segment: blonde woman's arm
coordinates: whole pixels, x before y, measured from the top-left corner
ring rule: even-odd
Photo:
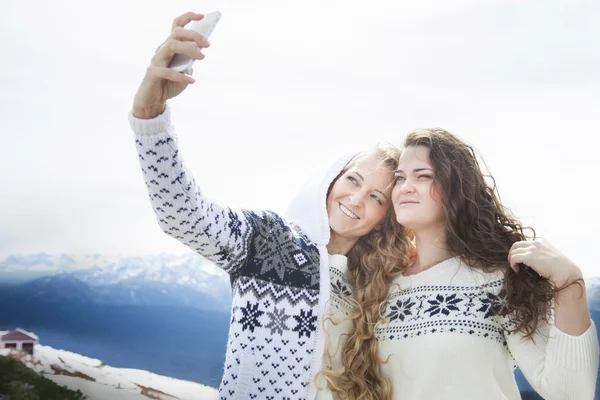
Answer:
[[[171,111],[168,105],[165,112],[152,119],[137,119],[130,113],[129,118],[131,126],[135,134],[135,144],[141,169],[150,200],[159,225],[163,232],[179,241],[232,274],[247,258],[249,244],[254,233],[250,212],[234,209],[208,198],[201,190],[189,169],[185,166],[170,119]]]
[[[129,121],[135,136],[135,144],[141,168],[151,203],[160,227],[164,232],[231,273],[241,266],[248,254],[248,247],[253,231],[249,213],[222,205],[207,198],[197,184],[190,170],[185,166],[171,120],[171,111],[166,101],[181,93],[194,80],[191,76],[169,69],[168,65],[175,54],[185,54],[199,60],[204,58],[200,49],[208,46],[208,42],[196,32],[183,28],[189,21],[202,19],[203,15],[190,12],[177,17],[173,22],[170,35],[157,49],[136,93],[132,110],[129,114]]]

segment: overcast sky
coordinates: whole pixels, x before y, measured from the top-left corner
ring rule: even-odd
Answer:
[[[441,126],[460,136],[480,152],[496,178],[503,202],[523,221],[577,262],[588,276],[600,275],[597,254],[598,200],[600,101],[600,7],[596,1],[422,1],[288,0],[224,1],[34,1],[6,0],[0,14],[0,84],[0,111],[2,147],[0,161],[0,222],[0,257],[39,252],[80,254],[97,253],[114,256],[188,252],[187,248],[160,232],[147,196],[126,115],[154,50],[168,36],[173,18],[189,10],[200,12],[221,11],[223,15],[212,36],[205,60],[195,65],[196,83],[172,103],[173,116],[185,159],[206,192],[230,205],[281,210],[315,165],[342,153],[387,141],[399,144],[406,133],[417,127]]]

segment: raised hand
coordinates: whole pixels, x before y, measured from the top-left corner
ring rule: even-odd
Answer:
[[[178,95],[191,83],[195,82],[194,78],[190,75],[172,70],[168,66],[175,54],[184,54],[196,60],[202,60],[204,56],[201,50],[209,46],[208,40],[196,32],[183,27],[191,21],[201,20],[205,15],[189,12],[174,19],[170,36],[157,48],[144,77],[136,93],[132,110],[134,116],[138,118],[147,119],[153,118],[165,111],[166,101]],[[192,43],[185,42],[194,42],[199,46],[197,47]]]

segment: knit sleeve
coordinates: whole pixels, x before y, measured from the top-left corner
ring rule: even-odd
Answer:
[[[144,120],[135,117],[129,112],[129,121],[135,135],[135,144],[141,168],[151,203],[162,231],[176,239],[229,273],[235,272],[243,263],[247,256],[247,246],[253,234],[253,229],[244,212],[220,204],[207,198],[198,187],[190,170],[185,167],[170,118],[171,109],[168,105],[166,111],[154,119]]]
[[[598,371],[599,349],[596,327],[593,321],[587,331],[578,336],[571,336],[559,330],[552,321],[540,321],[538,328],[532,339],[526,339],[522,333],[506,333],[507,344],[518,366],[527,380],[536,391],[546,400],[593,400]]]

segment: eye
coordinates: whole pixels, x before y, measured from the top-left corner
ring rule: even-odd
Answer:
[[[419,175],[418,178],[421,179],[421,178],[425,179],[429,179],[434,178],[430,175],[426,175],[427,174],[423,175]]]
[[[353,178],[355,177],[349,176],[346,178],[354,184],[354,185],[358,186],[358,182],[357,179]]]
[[[404,177],[400,175],[396,175],[395,178],[395,183],[398,183],[405,180],[405,177]]]
[[[378,205],[383,205],[383,201],[376,195],[375,194],[371,194],[370,197],[377,201],[380,204]]]

